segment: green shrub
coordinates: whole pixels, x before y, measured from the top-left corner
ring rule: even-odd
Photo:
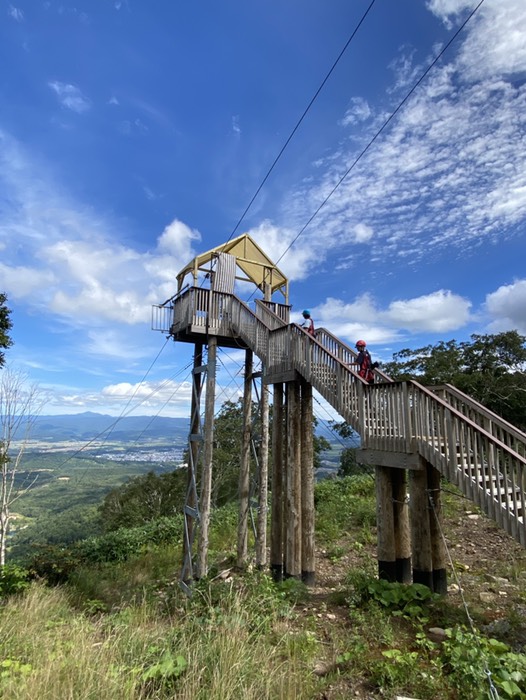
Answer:
[[[24,591],[29,585],[29,580],[30,572],[26,569],[14,564],[5,564],[0,570],[0,597],[4,597]]]
[[[495,639],[487,638],[468,630],[464,626],[446,630],[447,637],[442,646],[442,659],[451,678],[458,689],[459,700],[487,700],[497,696],[503,700],[526,700],[526,655],[513,653],[507,645]],[[491,690],[491,685],[497,689],[498,696]]]
[[[315,489],[316,527],[317,533],[327,541],[332,541],[340,537],[342,532],[354,528],[372,528],[376,521],[376,512],[374,488],[374,480],[368,475],[330,479],[326,479],[317,483]]]

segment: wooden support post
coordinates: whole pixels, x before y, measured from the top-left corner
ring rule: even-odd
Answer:
[[[376,466],[376,473],[377,520],[377,536],[378,540],[377,547],[378,571],[379,578],[389,581],[396,581],[396,554],[394,530],[393,489],[391,474],[393,470],[387,467]]]
[[[442,536],[443,524],[443,517],[440,484],[440,473],[431,464],[427,464],[427,470],[428,492],[428,499],[430,503],[430,529],[433,572],[433,591],[442,595],[447,595],[447,581],[446,550]]]
[[[407,478],[405,469],[392,469],[393,498],[394,522],[396,565],[396,581],[404,583],[411,583],[411,539],[409,517],[409,504],[407,496]]]
[[[273,391],[272,451],[271,533],[270,564],[272,576],[275,581],[281,581],[283,577],[283,556],[284,530],[283,525],[284,521],[283,504],[283,427],[284,413],[283,409],[284,391],[283,383],[274,384]]]
[[[196,471],[200,446],[197,438],[200,432],[200,407],[201,385],[201,374],[198,370],[202,365],[202,344],[195,344],[193,366],[189,450],[189,459],[187,475],[187,492],[184,517],[185,521],[185,534],[183,538],[183,565],[181,575],[181,581],[186,584],[193,578],[192,565],[192,545],[194,537],[195,521],[198,516],[198,511],[196,483]]]
[[[285,577],[301,578],[301,467],[300,463],[301,457],[300,429],[301,419],[300,410],[299,381],[288,382],[287,389],[287,432],[286,495],[286,533],[285,556]]]
[[[256,551],[256,566],[260,569],[264,569],[267,563],[267,522],[268,500],[268,473],[269,419],[269,389],[262,379],[261,386],[261,446],[259,456],[259,484],[258,507]]]
[[[201,479],[200,510],[201,515],[198,542],[198,551],[196,571],[197,578],[201,578],[207,575],[208,569],[208,550],[211,495],[214,427],[214,419],[216,372],[217,338],[211,335],[208,339],[208,364],[205,405],[205,426],[203,464]]]
[[[301,529],[302,533],[301,548],[301,574],[303,582],[308,586],[313,586],[315,582],[315,519],[314,496],[314,475],[313,422],[312,384],[302,380],[301,385],[301,498],[302,505],[301,516]]]
[[[429,508],[426,460],[420,456],[421,469],[410,471],[410,516],[412,535],[412,554],[413,582],[423,584],[433,590],[433,573]]]
[[[248,526],[249,504],[250,468],[251,428],[252,388],[253,352],[248,348],[245,353],[245,367],[243,409],[243,428],[241,457],[239,481],[239,509],[237,555],[237,567],[243,567],[247,564],[248,550]]]

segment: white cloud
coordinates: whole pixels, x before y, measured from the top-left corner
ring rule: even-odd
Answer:
[[[508,285],[504,285],[500,287],[494,292],[487,295],[485,304],[487,312],[493,320],[490,325],[490,329],[496,332],[510,330],[517,330],[522,334],[526,334],[526,279],[522,279]]]
[[[431,12],[444,21],[447,26],[451,26],[450,16],[456,17],[461,14],[464,10],[472,10],[474,7],[472,0],[428,0],[426,5]]]
[[[400,300],[390,303],[387,309],[379,314],[379,319],[386,322],[390,325],[412,331],[421,331],[438,333],[459,329],[466,325],[470,318],[471,302],[466,299],[446,290],[439,291],[413,299]]]
[[[250,229],[248,233],[276,265],[290,280],[298,280],[306,277],[314,263],[312,252],[306,247],[299,246],[289,249],[295,235],[294,231],[276,226],[266,219],[258,227]]]
[[[371,108],[365,99],[361,97],[353,97],[350,101],[350,105],[340,123],[343,127],[352,126],[365,121],[371,117]]]
[[[90,108],[91,104],[88,98],[84,96],[79,88],[71,84],[68,84],[57,81],[48,82],[49,87],[54,91],[58,98],[61,105],[66,108],[80,114],[86,111]]]
[[[14,5],[10,5],[8,9],[8,15],[13,19],[18,22],[22,22],[24,19],[24,14],[22,10],[13,6]]]
[[[353,344],[357,338],[362,337],[370,343],[379,344],[399,340],[408,333],[415,334],[426,332],[443,333],[461,328],[469,322],[471,302],[449,291],[441,290],[433,293],[410,299],[398,300],[391,303],[384,309],[380,308],[372,295],[367,292],[348,304],[340,299],[330,298],[312,310],[316,327],[326,327],[338,336],[349,339]]]
[[[359,243],[365,243],[369,241],[373,236],[373,229],[369,226],[362,223],[357,223],[353,229],[356,242]]]
[[[241,130],[239,122],[240,121],[239,116],[240,115],[234,115],[232,118],[232,128],[233,132],[237,134],[241,134]]]
[[[94,216],[59,192],[48,176],[43,174],[37,165],[28,161],[20,146],[6,135],[0,133],[0,184],[5,195],[0,205],[0,226],[4,247],[0,270],[4,289],[13,300],[25,299],[29,309],[50,312],[72,327],[101,326],[105,324],[150,324],[152,304],[161,303],[176,292],[176,275],[195,255],[192,245],[200,240],[200,234],[179,221],[173,221],[160,234],[150,250],[140,252],[120,242],[121,232],[112,220]],[[112,355],[108,344],[106,351]]]

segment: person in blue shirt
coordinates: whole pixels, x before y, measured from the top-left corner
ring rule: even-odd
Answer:
[[[314,323],[311,314],[310,310],[306,309],[302,311],[303,320],[300,325],[300,327],[304,328],[308,333],[314,336],[315,334]]]

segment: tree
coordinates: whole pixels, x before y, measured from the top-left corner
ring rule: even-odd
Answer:
[[[345,422],[338,423],[334,421],[329,421],[330,428],[344,440],[352,440],[355,446],[345,446],[340,456],[340,462],[337,474],[338,477],[353,476],[365,473],[372,473],[372,468],[358,463],[356,457],[359,437],[355,431]]]
[[[182,511],[186,489],[186,469],[178,469],[174,471],[161,474],[151,472],[131,479],[125,484],[110,491],[99,508],[102,528],[106,533],[123,527],[128,528],[136,527],[164,516],[171,516]]]
[[[10,319],[11,310],[6,306],[7,298],[6,293],[0,293],[0,348],[5,350],[11,346],[13,342],[9,335],[9,332],[12,327],[12,323]],[[0,368],[5,364],[5,354],[0,349]]]
[[[414,379],[425,385],[430,386],[448,383],[453,385],[522,430],[526,429],[526,337],[521,335],[516,331],[510,331],[499,334],[481,335],[472,334],[470,342],[458,342],[453,340],[423,347],[415,350],[405,349],[395,354],[392,362],[385,364],[385,371],[394,379]]]
[[[29,482],[24,477],[23,472],[19,473],[20,464],[33,424],[44,404],[41,392],[36,386],[28,384],[26,375],[20,372],[7,369],[0,376],[0,480],[0,567],[4,567],[6,558],[7,544],[11,522],[13,518],[12,506],[34,483],[35,477]]]

